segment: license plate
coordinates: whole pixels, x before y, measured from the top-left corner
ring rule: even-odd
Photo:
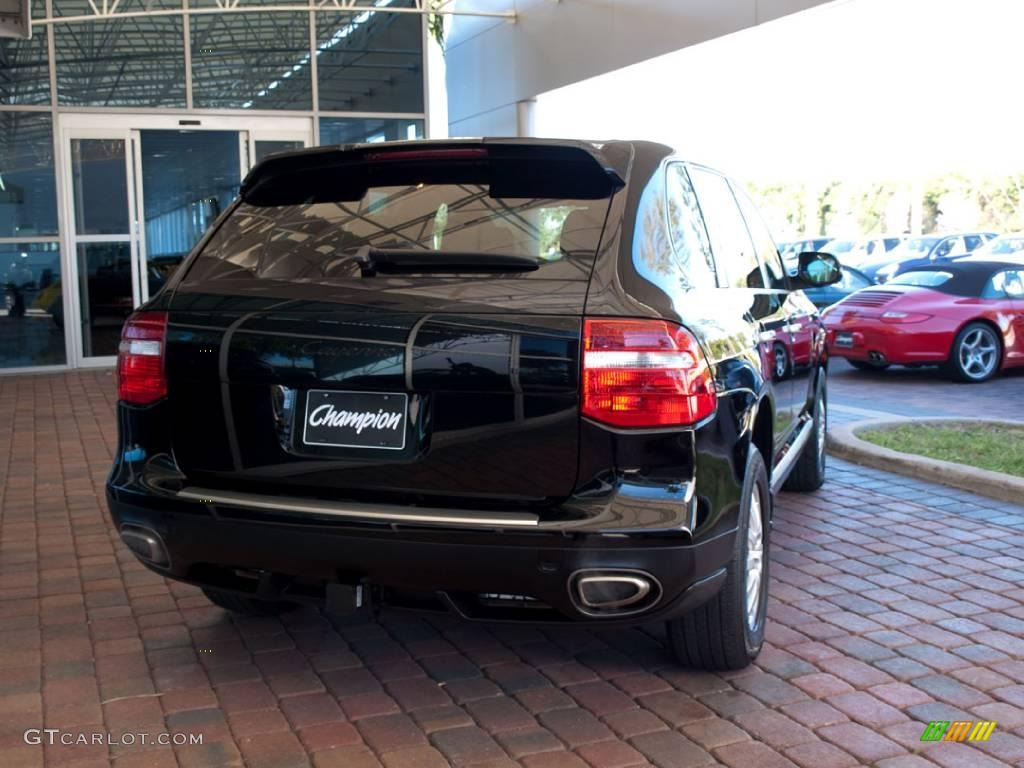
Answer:
[[[310,390],[307,396],[303,435],[304,444],[314,446],[391,450],[403,450],[405,445],[407,410],[407,395],[403,393],[378,393],[326,390]]]
[[[854,345],[854,341],[852,332],[837,332],[835,336],[835,345],[838,347],[852,348]]]

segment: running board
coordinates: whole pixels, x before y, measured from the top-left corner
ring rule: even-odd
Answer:
[[[790,443],[781,459],[772,472],[771,491],[773,495],[779,492],[792,470],[796,462],[802,454],[803,450],[813,433],[814,425],[814,419],[807,419],[803,423],[799,431]]]
[[[461,527],[511,528],[536,528],[539,524],[539,517],[527,513],[473,512],[440,508],[422,508],[402,506],[343,502],[332,502],[285,497],[271,497],[255,494],[213,490],[186,486],[176,494],[176,498],[245,509],[339,518],[356,522],[375,522],[393,524],[447,525]]]

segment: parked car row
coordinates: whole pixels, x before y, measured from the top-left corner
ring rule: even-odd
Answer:
[[[822,244],[811,238],[780,245],[787,267],[809,244],[837,257],[842,265],[842,278],[834,284],[804,291],[807,297],[824,312],[830,354],[847,359],[854,367],[864,370],[883,370],[891,365],[940,365],[950,376],[969,383],[987,380],[1003,369],[1024,364],[1024,232],[1001,235],[986,231],[896,238],[886,237],[831,240]],[[869,253],[884,258],[871,260]]]

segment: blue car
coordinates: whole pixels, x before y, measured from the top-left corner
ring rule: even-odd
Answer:
[[[997,236],[995,232],[973,232],[944,235],[935,235],[911,237],[887,254],[885,259],[860,268],[873,282],[884,283],[897,275],[921,266],[933,265],[938,262],[948,261],[972,252]]]
[[[842,277],[840,281],[832,285],[810,289],[805,289],[802,293],[820,309],[830,306],[856,291],[875,284],[870,278],[858,269],[845,265],[841,267]]]

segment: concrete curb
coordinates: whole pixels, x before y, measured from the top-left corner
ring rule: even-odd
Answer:
[[[947,418],[897,418],[863,421],[830,427],[827,436],[827,444],[830,454],[855,463],[949,486],[1003,501],[1020,504],[1024,498],[1024,479],[1002,473],[901,452],[875,445],[857,437],[858,432],[879,428],[893,427],[909,423],[917,424],[967,423],[1020,426],[1021,422],[951,417]]]

